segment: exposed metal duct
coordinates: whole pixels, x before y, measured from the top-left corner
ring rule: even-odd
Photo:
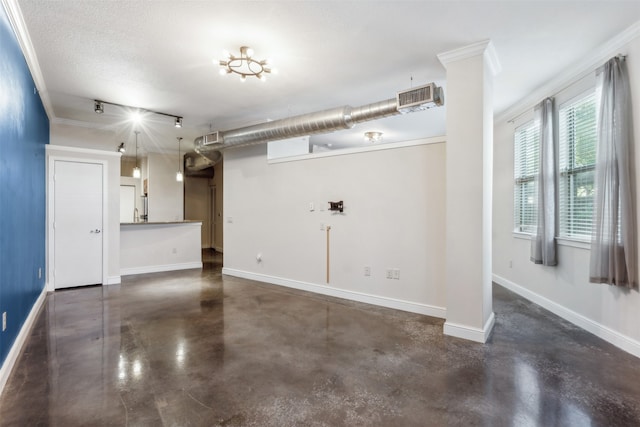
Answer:
[[[222,132],[217,131],[195,139],[195,151],[215,163],[222,158],[220,151],[228,148],[245,146],[301,136],[324,133],[353,128],[357,123],[369,121],[400,114],[406,111],[401,109],[398,96],[394,98],[358,107],[344,106],[312,113],[305,114]],[[410,94],[414,103],[416,98],[420,99],[419,103],[427,108],[443,105],[442,90],[433,83],[430,84],[398,93],[399,94]]]

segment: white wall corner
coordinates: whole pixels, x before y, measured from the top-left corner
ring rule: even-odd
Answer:
[[[485,343],[489,337],[493,329],[495,322],[495,316],[493,312],[491,312],[489,317],[485,323],[482,329],[480,329],[447,321],[444,323],[443,330],[443,334],[472,341],[481,343]]]
[[[539,87],[524,98],[500,112],[494,118],[494,123],[504,122],[517,118],[528,110],[533,108],[540,100],[546,97],[559,92],[571,84],[579,80],[594,71],[611,57],[617,54],[626,52],[626,46],[631,42],[640,36],[640,20],[597,48],[590,50],[589,54],[584,57],[543,85]]]
[[[619,348],[635,356],[640,358],[640,342],[608,327],[571,310],[528,289],[500,276],[493,274],[493,281],[498,284],[560,317],[574,324]]]
[[[120,284],[121,282],[121,276],[111,276],[107,278],[106,286],[107,285],[113,285]]]
[[[437,55],[439,60],[446,69],[449,63],[477,56],[484,55],[487,62],[493,75],[498,74],[501,70],[501,66],[494,46],[491,40],[488,39],[466,46],[441,53]]]
[[[6,357],[5,361],[0,368],[0,396],[1,396],[4,388],[23,348],[40,311],[46,300],[47,292],[46,286],[41,292],[31,309],[31,310]]]
[[[358,292],[341,289],[323,285],[278,277],[229,268],[222,268],[222,274],[286,287],[353,301],[384,307],[443,319],[446,318],[446,309],[443,307],[439,307],[426,304],[386,297]]]

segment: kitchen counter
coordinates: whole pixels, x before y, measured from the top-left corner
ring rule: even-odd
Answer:
[[[121,223],[120,234],[120,258],[121,276],[146,273],[196,268],[202,268],[201,241],[201,221],[167,221],[165,222],[147,222]]]

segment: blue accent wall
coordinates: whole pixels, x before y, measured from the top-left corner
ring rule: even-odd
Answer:
[[[45,207],[46,203],[45,146],[49,140],[49,122],[39,95],[34,91],[35,85],[22,52],[3,7],[0,5],[0,313],[7,312],[7,328],[4,332],[0,331],[0,365],[4,362],[33,306],[44,286],[45,270]],[[38,268],[42,268],[42,278],[38,278]]]

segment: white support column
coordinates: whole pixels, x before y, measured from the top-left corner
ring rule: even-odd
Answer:
[[[444,327],[444,334],[485,343],[494,325],[491,281],[492,273],[491,246],[493,136],[493,79],[500,67],[492,43],[488,40],[437,55],[447,72],[447,91],[445,95],[447,136],[446,149],[446,257],[447,317]]]

